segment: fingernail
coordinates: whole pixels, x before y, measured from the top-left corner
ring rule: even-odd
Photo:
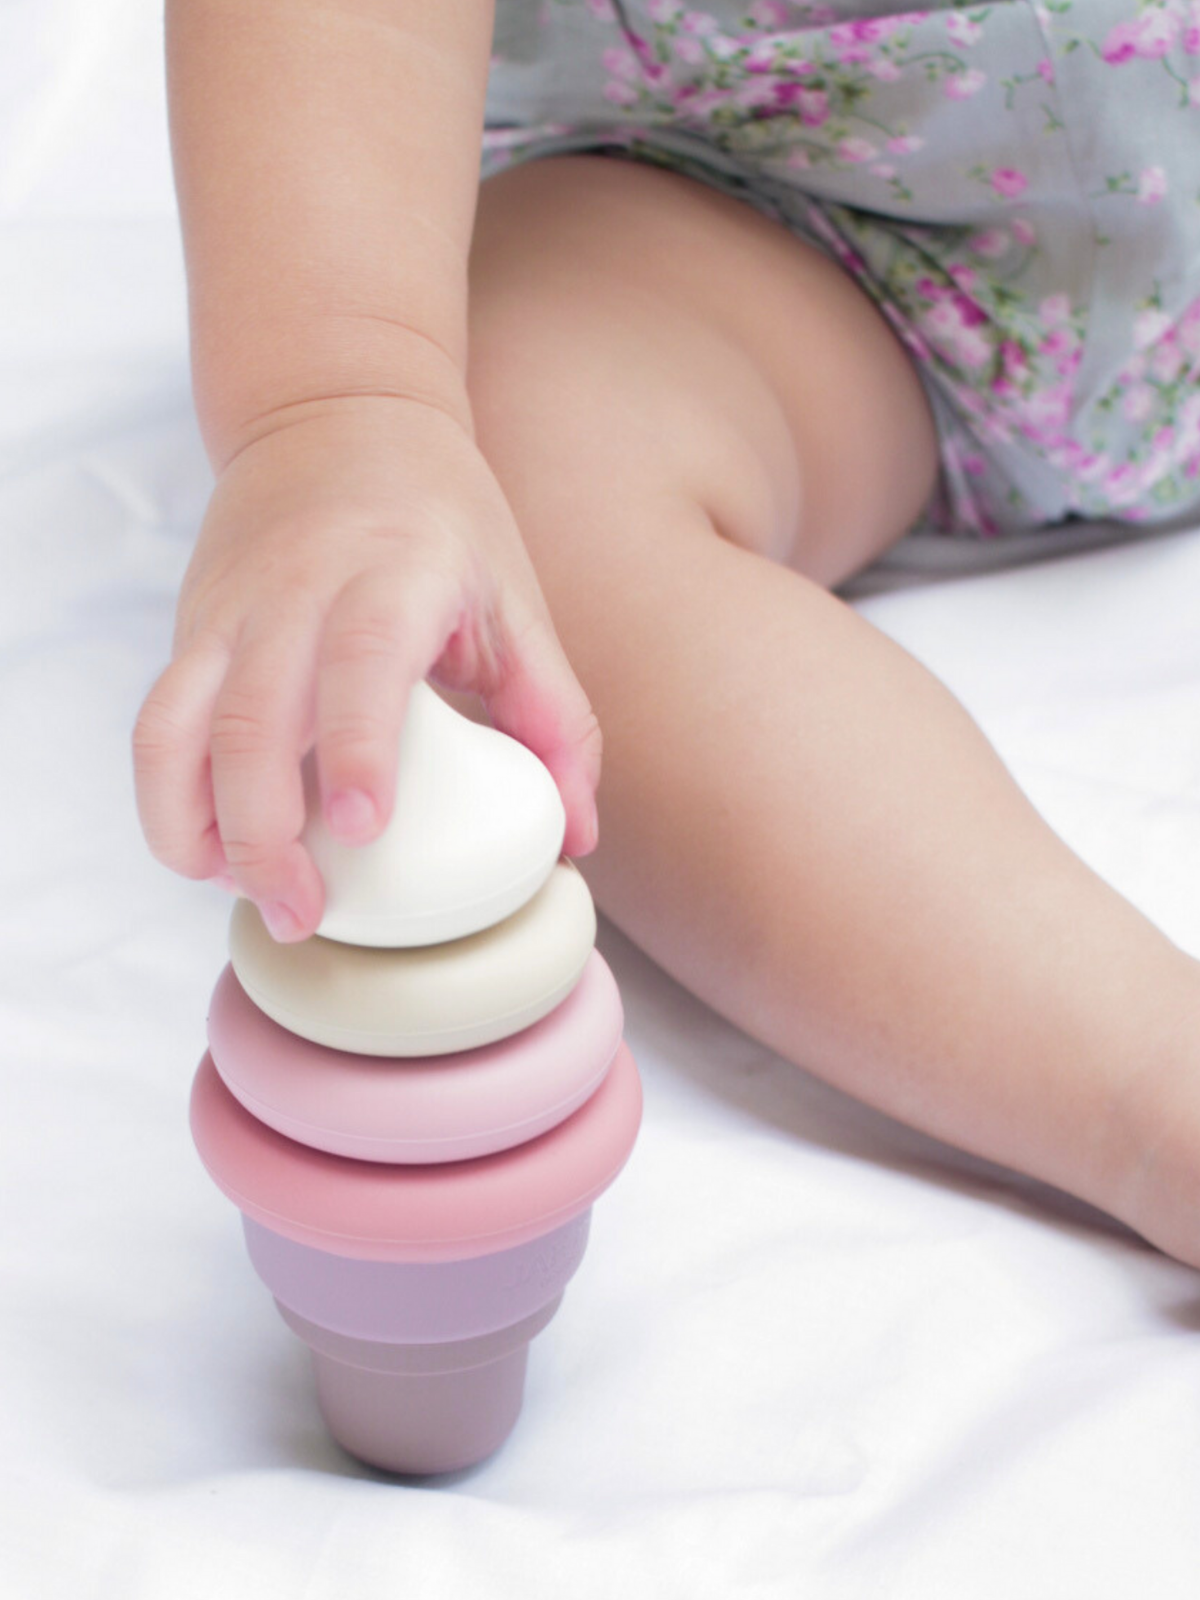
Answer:
[[[293,942],[301,935],[301,924],[295,913],[283,902],[276,901],[261,904],[258,909],[273,938],[280,942]]]
[[[377,815],[374,803],[364,791],[355,788],[340,791],[332,796],[327,807],[327,817],[331,832],[345,840],[352,840],[370,831],[376,823]]]

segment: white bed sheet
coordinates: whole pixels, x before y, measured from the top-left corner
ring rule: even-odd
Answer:
[[[398,1482],[352,1462],[323,1434],[305,1358],[248,1265],[235,1212],[205,1176],[186,1131],[187,1096],[224,947],[229,898],[171,875],[148,856],[135,819],[128,738],[142,696],[167,659],[175,594],[210,484],[188,397],[182,273],[164,156],[157,9],[143,0],[11,0],[0,18],[0,996],[3,1249],[0,1310],[0,1593],[24,1600],[276,1600],[395,1597],[817,1596],[824,1600],[1195,1598],[1200,1570],[1200,1280],[1078,1204],[899,1127],[824,1086],[719,1020],[602,922],[599,943],[620,981],[645,1092],[644,1128],[627,1169],[596,1207],[590,1250],[555,1319],[533,1344],[524,1410],[510,1441],[480,1469],[431,1482]],[[974,711],[1038,807],[1086,858],[1188,949],[1200,953],[1200,529],[1021,568],[862,597],[861,610],[939,672]]]

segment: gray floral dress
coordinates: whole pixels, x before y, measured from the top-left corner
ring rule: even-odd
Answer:
[[[589,150],[665,164],[744,198],[838,260],[875,300],[915,360],[939,425],[942,470],[922,528],[987,537],[1085,518],[1157,524],[1200,510],[1200,0],[997,0],[900,12],[886,0],[710,0],[700,8],[677,0],[498,0],[480,175],[541,155]]]

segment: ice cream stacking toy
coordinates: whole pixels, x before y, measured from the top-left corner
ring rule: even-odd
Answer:
[[[230,955],[210,1002],[207,1050],[192,1085],[191,1130],[202,1161],[218,1187],[240,1208],[251,1261],[287,1323],[311,1349],[319,1406],[332,1435],[353,1455],[392,1472],[439,1473],[480,1462],[508,1436],[520,1411],[530,1341],[552,1318],[585,1250],[593,1203],[627,1162],[641,1118],[641,1093],[615,980],[595,946],[596,911],[581,873],[561,853],[566,815],[546,767],[516,740],[458,714],[425,683],[416,684],[403,722],[395,810],[383,835],[366,846],[341,845],[324,829],[311,754],[303,765],[309,812],[303,839],[324,879],[328,904],[316,934],[298,944],[276,944],[250,900],[238,899],[230,923]]]

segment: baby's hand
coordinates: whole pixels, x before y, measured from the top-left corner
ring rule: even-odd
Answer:
[[[558,784],[567,811],[566,854],[583,856],[595,845],[594,792],[599,779],[600,733],[587,698],[567,661],[505,496],[462,422],[420,401],[365,398],[318,403],[242,449],[220,474],[178,600],[172,659],[145,699],[132,736],[138,811],[151,852],[164,864],[193,879],[225,875],[260,907],[275,938],[290,941],[311,935],[323,914],[325,889],[300,837],[305,817],[300,761],[315,742],[322,803],[331,829],[343,841],[366,844],[383,829],[393,807],[400,728],[412,684],[423,677],[483,696],[494,725],[522,741],[544,761]]]

